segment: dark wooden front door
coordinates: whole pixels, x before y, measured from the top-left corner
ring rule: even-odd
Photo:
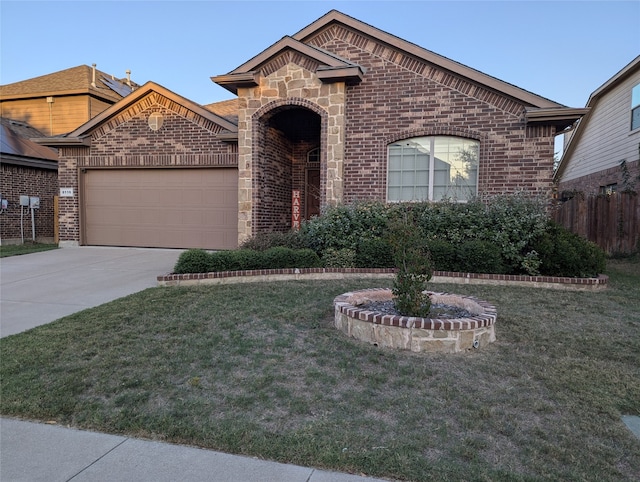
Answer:
[[[320,169],[308,169],[306,177],[305,196],[305,219],[310,219],[311,217],[320,215]]]

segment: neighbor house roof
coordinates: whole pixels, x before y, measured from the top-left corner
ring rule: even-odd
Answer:
[[[581,138],[590,118],[596,107],[603,97],[615,88],[629,77],[640,70],[640,56],[638,56],[591,94],[588,100],[585,108],[586,114],[579,122],[564,151],[562,157],[554,175],[555,180],[559,179],[566,168],[567,160],[571,157],[580,138]]]
[[[238,121],[238,116],[239,102],[237,98],[236,99],[232,99],[204,105],[205,108],[218,115],[237,125]]]
[[[0,118],[0,155],[3,163],[7,163],[32,167],[38,167],[48,169],[57,170],[58,155],[54,150],[31,141],[30,138],[42,137],[43,134],[30,126],[26,123],[5,118]]]
[[[82,65],[53,73],[18,82],[0,86],[0,99],[4,101],[52,96],[84,94],[91,94],[109,101],[116,102],[136,88],[138,85],[128,79],[119,79],[96,69],[94,74],[94,67]]]

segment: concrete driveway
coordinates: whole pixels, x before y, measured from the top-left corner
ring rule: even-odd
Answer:
[[[156,276],[171,272],[182,250],[97,247],[71,247],[0,259],[0,337],[6,337],[55,320],[65,316],[157,285]]]

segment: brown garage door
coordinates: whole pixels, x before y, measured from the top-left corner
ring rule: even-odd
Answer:
[[[213,169],[144,169],[88,170],[83,173],[82,214],[83,243],[90,245],[179,248],[231,249],[237,247],[237,169],[217,168]]]

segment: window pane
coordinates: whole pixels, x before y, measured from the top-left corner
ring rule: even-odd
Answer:
[[[639,106],[632,110],[632,122],[631,129],[633,130],[639,128],[640,128],[640,106]]]
[[[632,103],[631,107],[632,109],[636,107],[640,106],[640,83],[632,88]]]
[[[444,196],[457,200],[466,200],[476,195],[479,146],[479,142],[462,138],[443,136],[433,137],[421,137],[404,140],[389,146],[388,155],[388,164],[387,195],[389,201],[416,201],[429,199],[430,163],[433,163],[433,200],[441,200]],[[433,145],[433,154],[430,150]]]

